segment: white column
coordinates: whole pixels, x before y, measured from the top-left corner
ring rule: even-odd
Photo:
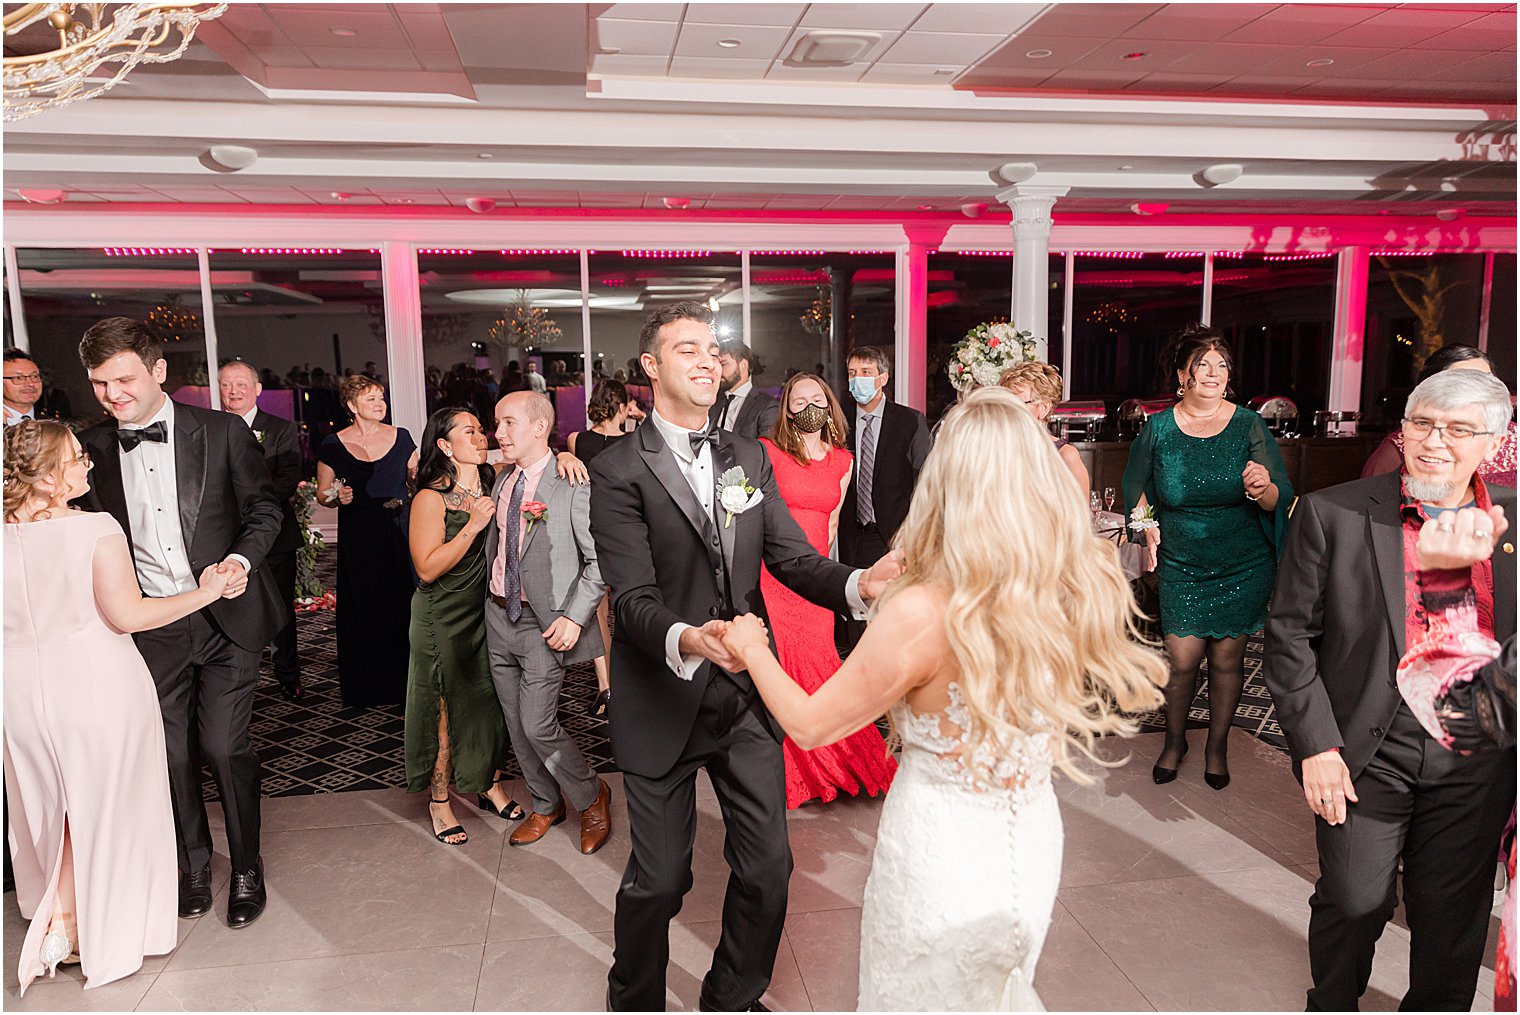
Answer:
[[[410,243],[386,240],[381,246],[382,272],[389,374],[390,380],[389,397],[393,423],[410,431],[415,442],[421,440],[427,417],[424,354],[422,340],[420,281],[416,252]]]
[[[755,342],[751,336],[751,290],[750,251],[746,247],[741,253],[742,313],[742,341],[753,350]]]
[[[1067,193],[1070,188],[1021,184],[999,192],[996,199],[1012,208],[1014,241],[1013,323],[1020,330],[1030,332],[1035,340],[1037,357],[1042,361],[1049,360],[1048,305],[1048,255],[1052,208],[1057,199]]]
[[[1074,252],[1069,250],[1064,253],[1064,274],[1063,297],[1064,301],[1062,366],[1063,400],[1069,400],[1071,396],[1074,296]]]
[[[1369,269],[1369,253],[1366,247],[1351,246],[1340,250],[1337,263],[1333,342],[1327,409],[1334,411],[1359,411],[1360,405],[1365,333],[1365,322]]]
[[[589,407],[593,373],[593,351],[591,333],[591,318],[589,300],[589,270],[588,249],[582,248],[579,253],[580,259],[581,293],[581,316],[583,335],[583,386],[584,405]]]
[[[896,264],[897,290],[897,323],[892,383],[896,402],[927,412],[927,297],[928,253],[932,242],[937,244],[938,238],[931,240],[910,228],[904,228],[910,243],[898,248]]]
[[[221,411],[219,386],[219,347],[215,324],[209,260],[209,249],[203,246],[197,249],[202,305],[202,316],[211,409]]]
[[[7,285],[7,297],[10,305],[13,336],[16,347],[24,351],[30,351],[28,331],[26,325],[19,282],[19,276],[15,246],[6,245],[3,252]]]
[[[1206,326],[1211,325],[1212,309],[1212,292],[1214,268],[1214,256],[1212,250],[1204,253],[1203,275],[1202,284],[1202,302],[1200,323]]]

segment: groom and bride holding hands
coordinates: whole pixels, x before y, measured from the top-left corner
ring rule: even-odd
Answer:
[[[1043,428],[1009,391],[977,391],[949,414],[897,542],[899,550],[861,571],[817,554],[782,501],[763,445],[708,424],[720,382],[719,349],[705,304],[686,301],[651,313],[640,335],[640,362],[654,389],[654,412],[636,436],[601,453],[592,466],[591,528],[617,620],[611,655],[620,706],[611,715],[612,741],[627,793],[631,854],[617,897],[608,1010],[664,1010],[670,922],[691,885],[698,769],[707,769],[724,817],[729,878],[720,939],[698,1000],[701,1010],[760,1010],[782,934],[792,862],[787,838],[783,733],[805,749],[836,742],[889,711],[904,745],[901,768],[883,809],[863,914],[859,1004],[864,1009],[1037,1009],[1032,977],[1051,915],[1060,868],[1061,828],[1049,774],[1055,766],[1082,780],[1077,764],[1100,734],[1134,730],[1123,716],[1158,704],[1163,664],[1135,638],[1133,602],[1115,552],[1092,536],[1083,506]],[[837,673],[810,696],[777,663],[760,591],[761,563],[777,581],[814,603],[858,617],[874,604],[876,621]]]

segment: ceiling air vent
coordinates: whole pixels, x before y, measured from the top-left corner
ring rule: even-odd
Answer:
[[[883,39],[879,34],[848,32],[812,32],[799,39],[784,63],[790,67],[846,67],[856,62]]]

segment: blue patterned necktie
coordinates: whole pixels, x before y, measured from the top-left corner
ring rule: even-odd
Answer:
[[[504,594],[508,616],[515,623],[522,616],[520,566],[518,545],[520,520],[526,481],[526,474],[520,470],[513,487],[506,515],[511,521],[503,535],[506,539],[506,559],[504,581]]]

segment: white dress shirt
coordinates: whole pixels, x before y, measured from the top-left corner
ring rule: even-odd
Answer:
[[[693,455],[689,435],[705,432],[706,428],[690,430],[664,419],[657,410],[652,410],[648,417],[666,444],[675,454],[679,467],[707,517],[712,518],[715,483],[711,447],[705,444]],[[705,658],[698,654],[682,655],[679,650],[680,637],[684,631],[695,625],[677,622],[668,629],[664,642],[666,662],[676,676],[689,681],[693,678]],[[865,620],[866,606],[859,590],[859,583],[865,571],[856,569],[847,582],[846,595],[856,620]]]
[[[753,381],[746,381],[731,388],[727,394],[732,396],[728,402],[726,410],[723,412],[720,424],[723,429],[732,429],[738,418],[745,400],[753,389]]]
[[[256,404],[251,410],[244,414],[239,415],[249,427],[251,429],[253,429],[255,419],[259,410]]]
[[[4,426],[9,427],[15,425],[24,420],[29,419],[35,419],[35,407],[23,413],[15,409],[8,404],[4,406]]]

